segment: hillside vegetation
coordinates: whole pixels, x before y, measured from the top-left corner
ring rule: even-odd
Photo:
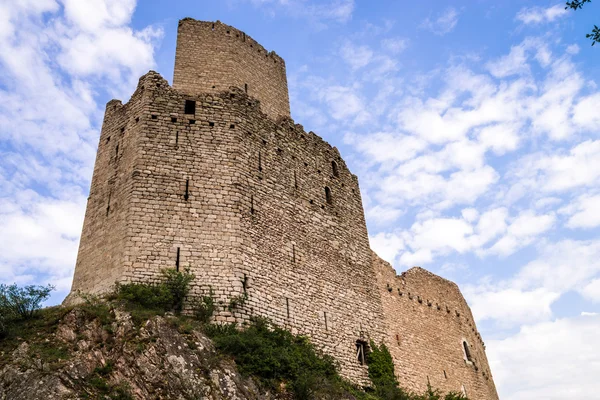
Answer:
[[[334,359],[318,351],[305,336],[295,336],[264,319],[257,319],[241,329],[232,325],[215,325],[208,323],[216,305],[210,295],[191,306],[191,313],[182,314],[185,299],[194,276],[186,271],[165,270],[163,282],[155,285],[141,284],[117,285],[114,292],[103,299],[82,295],[83,303],[74,307],[53,307],[39,310],[39,306],[48,296],[52,287],[34,287],[0,286],[0,399],[60,398],[64,399],[330,399],[381,400],[447,400],[466,399],[459,394],[453,393],[443,395],[432,388],[421,394],[410,393],[398,387],[391,356],[385,345],[371,342],[368,357],[368,371],[372,384],[366,388],[359,388],[341,378]]]

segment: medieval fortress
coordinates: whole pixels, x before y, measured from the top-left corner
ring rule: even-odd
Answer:
[[[140,78],[136,91],[126,104],[114,99],[107,103],[71,292],[104,293],[118,281],[158,281],[162,268],[190,268],[195,275],[191,295],[204,297],[211,289],[220,305],[213,318],[220,322],[243,322],[254,316],[264,316],[295,333],[308,335],[317,347],[339,360],[342,375],[360,384],[368,380],[365,356],[370,340],[386,343],[391,352],[401,386],[422,392],[428,384],[445,391],[463,391],[472,399],[498,399],[482,340],[467,304],[456,285],[417,266],[399,275],[370,249],[358,180],[348,169],[338,150],[291,119],[284,59],[267,50],[243,32],[221,23],[185,19],[179,22],[173,86],[153,70]]]

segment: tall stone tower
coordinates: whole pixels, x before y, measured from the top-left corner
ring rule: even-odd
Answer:
[[[392,351],[401,385],[422,391],[428,383],[445,390],[465,390],[473,399],[497,399],[483,346],[468,307],[456,285],[416,267],[399,276],[370,250],[357,176],[349,171],[338,150],[291,120],[284,60],[235,28],[219,23],[182,19],[179,24],[173,87],[153,70],[142,77],[135,92],[126,105],[115,99],[107,103],[71,292],[66,302],[76,301],[78,291],[99,294],[109,291],[116,282],[158,282],[161,269],[189,267],[196,276],[190,296],[202,296],[213,292],[219,306],[214,319],[219,322],[243,322],[254,316],[264,316],[296,333],[308,335],[315,344],[339,361],[343,375],[358,383],[368,383],[365,356],[370,340],[386,343]]]

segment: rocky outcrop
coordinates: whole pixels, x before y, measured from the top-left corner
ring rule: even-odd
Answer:
[[[216,353],[209,338],[199,330],[180,326],[181,320],[171,317],[154,316],[139,327],[135,326],[129,313],[114,310],[110,321],[102,323],[100,318],[90,318],[88,313],[80,309],[74,309],[66,314],[59,322],[54,332],[47,337],[23,342],[11,352],[2,355],[0,366],[0,399],[20,400],[43,399],[240,399],[276,399],[272,395],[260,391],[251,379],[241,377],[232,361],[223,358]],[[43,352],[38,351],[40,340],[44,348]]]

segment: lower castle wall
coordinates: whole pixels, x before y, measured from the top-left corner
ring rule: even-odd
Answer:
[[[398,276],[390,265],[373,253],[373,265],[377,274],[387,329],[386,340],[395,363],[395,371],[401,386],[422,393],[427,387],[427,383],[445,392],[453,391],[466,393],[471,399],[491,400],[498,399],[481,338],[477,331],[469,308],[455,284],[418,267],[413,268]],[[468,343],[472,362],[467,361],[463,347],[463,339]]]

